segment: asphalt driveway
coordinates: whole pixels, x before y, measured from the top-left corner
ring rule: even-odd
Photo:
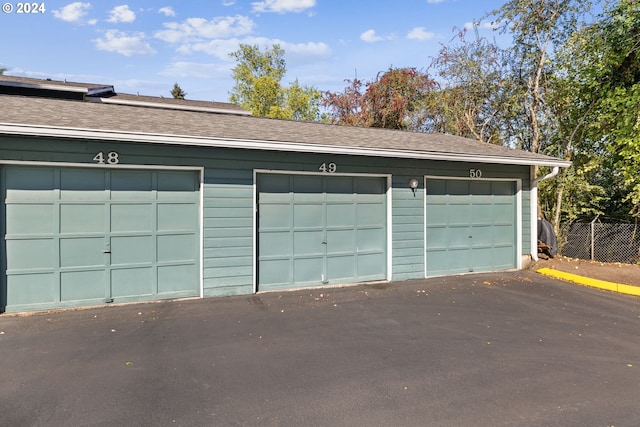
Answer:
[[[475,275],[397,283],[200,300],[174,301],[25,316],[0,315],[0,426],[517,426],[640,426],[640,299],[556,281],[529,271],[511,273]]]

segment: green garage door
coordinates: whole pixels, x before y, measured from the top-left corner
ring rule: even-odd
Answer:
[[[3,168],[2,181],[4,204],[4,249],[3,266],[6,270],[3,293],[3,303],[8,311],[15,311],[101,304],[107,302],[124,302],[199,295],[199,175],[192,171],[161,171],[7,166]]]
[[[258,290],[268,290],[386,279],[386,253],[387,239],[386,188],[386,178],[267,174],[259,174],[257,178],[258,198]]]
[[[426,260],[427,276],[438,276],[451,274],[512,269],[516,268],[517,239],[516,234],[516,183],[511,181],[447,180],[429,178],[426,182]]]

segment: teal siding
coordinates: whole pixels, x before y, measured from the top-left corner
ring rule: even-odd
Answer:
[[[415,194],[408,188],[409,180],[416,176],[394,175],[392,180],[393,184],[392,203],[392,251],[393,255],[392,262],[392,280],[404,280],[424,277],[425,266],[424,261],[424,225],[422,177],[416,175],[420,185]]]
[[[252,293],[253,289],[253,202],[252,171],[244,171],[240,173],[232,171],[225,175],[224,170],[216,169],[205,172],[204,195],[204,227],[203,278],[204,296],[209,297]]]
[[[531,253],[530,225],[529,166],[496,165],[349,156],[272,152],[196,147],[177,147],[134,143],[2,137],[0,160],[43,162],[60,162],[82,164],[96,164],[92,159],[97,152],[118,152],[120,165],[143,165],[201,167],[205,170],[203,188],[202,272],[204,297],[253,293],[254,282],[254,170],[277,170],[295,172],[319,173],[319,164],[335,162],[338,173],[392,175],[391,220],[392,280],[404,280],[424,277],[424,176],[468,177],[470,168],[482,169],[484,179],[499,178],[520,179],[522,183],[522,255]],[[414,195],[406,185],[411,178],[417,178],[421,184]],[[29,284],[39,293],[39,281],[34,280]],[[6,254],[2,260],[6,265]]]

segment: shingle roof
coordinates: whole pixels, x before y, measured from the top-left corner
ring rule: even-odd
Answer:
[[[190,111],[127,105],[8,95],[0,95],[0,134],[22,134],[136,141],[223,147],[378,156],[510,164],[561,166],[565,167],[570,164],[563,160],[450,135],[419,133],[381,129],[349,127],[318,123],[270,119],[202,111]]]

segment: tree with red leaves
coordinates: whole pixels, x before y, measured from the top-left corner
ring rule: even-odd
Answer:
[[[325,92],[324,96],[324,106],[329,109],[332,122],[337,124],[344,125],[405,130],[416,130],[419,126],[419,120],[415,119],[420,116],[430,92],[436,87],[436,83],[426,74],[414,68],[390,68],[386,72],[377,75],[375,80],[364,84],[366,90],[362,92],[363,84],[359,79],[347,80],[349,84],[342,93]]]

